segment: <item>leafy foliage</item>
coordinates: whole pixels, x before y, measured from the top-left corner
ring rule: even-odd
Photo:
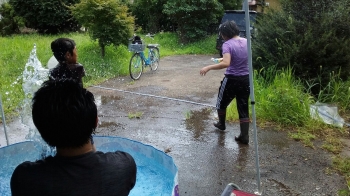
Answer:
[[[318,94],[320,89],[326,86],[331,79],[329,73],[341,71],[339,76],[343,81],[348,78],[350,70],[350,28],[347,21],[350,21],[350,6],[345,6],[350,4],[350,0],[312,0],[303,2],[295,0],[286,1],[282,0],[282,10],[269,12],[262,17],[258,22],[258,33],[253,43],[253,52],[255,64],[258,68],[276,65],[278,69],[288,66],[292,66],[296,76],[306,81],[311,81],[309,84],[313,94]]]
[[[128,8],[124,3],[117,0],[82,0],[81,2],[75,5],[70,7],[73,15],[83,26],[87,28],[89,33],[92,40],[98,40],[99,45],[101,48],[102,57],[105,55],[105,47],[112,44],[116,46],[121,44],[128,45],[128,39],[132,36],[134,28],[134,17],[130,16],[128,12]]]
[[[242,7],[242,2],[244,1],[240,0],[229,0],[231,1],[223,0],[219,0],[217,1],[223,5],[223,9],[226,10],[240,10]]]
[[[176,23],[178,25],[177,30],[182,42],[184,43],[196,41],[202,38],[207,36],[207,28],[212,24],[216,24],[218,17],[222,16],[223,12],[222,4],[215,0],[203,0],[199,1],[195,0],[168,0],[164,6],[163,13],[167,14],[171,18],[172,22]]]
[[[21,32],[20,31],[19,27],[22,26],[23,26],[23,19],[20,17],[15,15],[14,11],[12,7],[9,3],[5,3],[0,6],[0,13],[1,17],[0,22],[0,35],[4,36],[5,35],[9,35],[17,33]]]
[[[171,22],[169,18],[163,13],[163,5],[168,1],[166,0],[135,0],[133,4],[130,5],[130,10],[131,8],[132,13],[135,17],[135,20],[136,24],[140,26],[144,32],[156,33],[162,30],[165,31],[170,31],[174,30],[174,26]]]
[[[9,2],[12,6],[16,14],[22,17],[26,20],[26,26],[30,28],[36,29],[40,33],[57,33],[64,32],[77,31],[80,27],[77,22],[73,19],[71,14],[69,10],[65,5],[71,5],[80,1],[78,0],[40,0],[42,1],[34,0],[10,0]]]

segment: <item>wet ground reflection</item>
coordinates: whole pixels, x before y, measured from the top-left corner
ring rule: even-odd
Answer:
[[[197,139],[202,135],[205,130],[206,125],[205,121],[209,119],[209,115],[210,115],[212,110],[207,108],[204,108],[198,111],[191,111],[187,114],[186,115],[189,115],[189,119],[188,116],[187,117],[185,122],[186,124],[186,129],[193,131],[193,136],[196,140]]]
[[[112,104],[116,101],[118,100],[122,100],[123,98],[121,96],[111,95],[106,95],[108,96],[104,95],[103,96],[97,95],[99,96],[95,96],[95,102],[97,106],[98,107],[103,105]]]
[[[110,121],[106,122],[108,121],[103,121],[105,122],[100,122],[98,126],[99,128],[108,127],[120,127],[123,126],[119,123],[114,122]]]

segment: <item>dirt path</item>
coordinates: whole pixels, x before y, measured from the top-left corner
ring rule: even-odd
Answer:
[[[99,107],[99,116],[101,123],[98,129],[100,135],[109,135],[125,137],[146,143],[166,152],[174,158],[179,170],[179,181],[180,195],[198,196],[202,195],[219,196],[229,182],[234,182],[247,191],[252,192],[257,191],[254,143],[251,141],[249,146],[240,146],[232,139],[239,133],[238,124],[229,124],[225,132],[219,131],[212,126],[214,119],[214,107],[218,87],[223,75],[223,71],[211,71],[204,77],[199,76],[200,68],[210,63],[211,56],[204,56],[187,55],[161,58],[159,69],[155,73],[147,72],[142,75],[140,80],[133,82],[129,77],[125,77],[112,79],[99,85],[105,89],[93,87],[88,88],[95,94]],[[331,155],[319,149],[306,148],[300,143],[289,139],[285,133],[272,130],[259,130],[258,135],[261,180],[264,195],[336,195],[338,190],[346,188],[346,183],[344,178],[331,170]],[[128,114],[142,113],[141,118],[129,118]],[[195,102],[200,104],[184,102],[166,98],[173,98]],[[129,92],[141,93],[146,95],[134,94]],[[152,97],[148,95],[155,95],[161,97]],[[191,118],[185,118],[191,115]]]

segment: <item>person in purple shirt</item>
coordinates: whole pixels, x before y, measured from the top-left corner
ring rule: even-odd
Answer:
[[[240,135],[234,139],[242,144],[249,144],[249,125],[250,121],[249,116],[249,107],[248,102],[250,93],[249,74],[248,60],[247,41],[245,38],[239,37],[239,29],[234,21],[228,21],[220,25],[219,32],[225,41],[222,47],[223,58],[222,61],[217,64],[210,65],[203,67],[200,71],[200,75],[204,76],[209,70],[217,70],[226,68],[225,76],[221,82],[218,94],[216,106],[219,121],[213,124],[215,127],[221,130],[225,130],[226,110],[227,107],[234,98],[236,98],[237,111],[238,111],[240,123]]]

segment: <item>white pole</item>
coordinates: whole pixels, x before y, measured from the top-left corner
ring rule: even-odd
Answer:
[[[250,92],[251,105],[252,111],[254,139],[255,151],[256,156],[255,157],[256,166],[257,178],[258,191],[254,194],[261,195],[260,171],[259,166],[258,144],[257,137],[256,117],[255,112],[255,100],[254,91],[253,70],[252,62],[251,45],[251,40],[250,25],[249,6],[248,1],[250,0],[245,0],[244,3],[245,14],[246,28],[246,33],[248,52],[248,56],[249,72]]]
[[[2,100],[1,95],[0,93],[0,107],[2,114],[2,121],[3,123],[5,136],[7,145],[9,145],[9,142],[7,134],[6,125],[5,117],[3,108],[2,104]]]

